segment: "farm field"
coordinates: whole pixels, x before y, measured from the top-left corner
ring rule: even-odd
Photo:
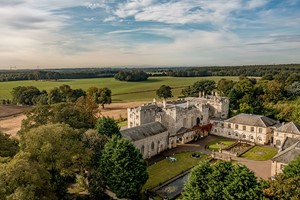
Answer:
[[[195,82],[201,80],[213,80],[217,82],[222,78],[230,79],[237,81],[239,77],[214,77],[149,77],[148,81],[138,82],[124,82],[118,81],[113,78],[107,78],[85,79],[76,79],[53,81],[22,81],[4,82],[0,82],[0,99],[11,99],[11,95],[10,93],[14,87],[21,86],[35,86],[41,90],[45,90],[48,91],[53,88],[65,84],[70,85],[74,89],[83,88],[81,89],[85,90],[92,86],[99,87],[107,87],[112,90],[112,102],[121,102],[144,101],[152,101],[152,99],[156,97],[155,91],[162,85],[168,85],[175,89],[172,90],[174,98],[181,96],[181,91],[183,87],[191,85]],[[180,87],[182,88],[175,88]]]

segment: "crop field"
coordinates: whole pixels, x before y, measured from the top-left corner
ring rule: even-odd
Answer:
[[[107,87],[112,90],[112,101],[115,102],[147,101],[151,101],[156,95],[155,91],[162,85],[166,85],[170,86],[175,89],[172,90],[174,98],[181,96],[181,90],[186,86],[192,85],[195,82],[201,80],[213,80],[217,82],[222,78],[230,79],[236,81],[238,80],[238,77],[149,77],[148,81],[138,82],[126,82],[118,81],[113,78],[107,78],[85,79],[76,79],[53,81],[20,81],[4,82],[0,82],[0,99],[11,99],[11,95],[10,93],[14,87],[21,86],[35,86],[41,90],[45,90],[48,91],[53,88],[65,84],[70,85],[74,89],[80,88],[85,90],[92,86],[99,87]]]

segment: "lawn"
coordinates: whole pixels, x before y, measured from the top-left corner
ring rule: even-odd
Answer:
[[[265,160],[269,160],[275,156],[277,154],[278,150],[278,149],[273,147],[267,146],[256,146],[254,147],[241,156],[242,157],[247,159],[256,160],[261,160],[259,161]]]
[[[218,151],[220,147],[221,146],[217,144],[222,143],[224,144],[224,146],[223,144],[222,149],[224,149],[231,145],[235,143],[237,141],[226,139],[218,139],[214,141],[207,144],[208,145],[210,150]]]
[[[153,188],[169,180],[174,177],[191,168],[198,164],[198,163],[208,157],[206,156],[208,155],[201,154],[201,158],[194,158],[190,156],[194,153],[200,154],[198,153],[200,152],[182,152],[184,153],[175,154],[174,156],[177,160],[177,161],[173,163],[166,159],[163,160],[159,162],[148,167],[148,170],[149,178],[145,185],[143,187],[142,191]]]
[[[35,86],[41,90],[45,90],[48,91],[53,88],[61,85],[66,84],[70,85],[73,89],[81,88],[86,91],[90,86],[100,87],[107,87],[111,89],[113,97],[112,98],[113,102],[121,102],[144,101],[151,101],[156,95],[155,91],[162,85],[168,85],[176,89],[172,90],[174,98],[176,98],[181,95],[181,91],[183,87],[191,85],[195,82],[201,80],[213,80],[217,82],[222,78],[238,81],[238,77],[149,77],[148,81],[138,82],[126,82],[118,81],[113,78],[106,78],[84,79],[61,80],[57,81],[22,81],[0,82],[0,99],[10,99],[11,95],[10,93],[14,87],[21,86]]]
[[[127,124],[127,119],[126,121],[118,122],[118,126],[121,127],[126,127],[128,123]]]

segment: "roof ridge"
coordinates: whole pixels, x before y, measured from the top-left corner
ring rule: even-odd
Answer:
[[[293,121],[291,121],[291,122],[296,129],[296,131],[297,129],[300,134],[300,130],[299,127],[297,127],[298,124]]]
[[[261,115],[259,118],[261,122],[262,122],[265,127],[267,127],[266,123],[262,120],[262,117],[265,117]]]
[[[300,142],[300,139],[299,141],[287,148],[283,151],[280,152],[272,158],[272,160],[277,158],[285,154],[296,147]]]

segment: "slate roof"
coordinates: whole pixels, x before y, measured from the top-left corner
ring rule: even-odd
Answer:
[[[299,142],[297,142],[283,151],[280,152],[271,160],[275,161],[288,164],[291,161],[295,160],[300,154],[300,140],[297,141]]]
[[[253,126],[262,127],[267,127],[276,125],[277,123],[276,121],[267,117],[260,115],[249,114],[241,113],[229,119],[225,120],[225,122],[235,123],[240,124]]]
[[[183,127],[182,127],[175,133],[180,135],[181,134],[183,134],[191,131],[193,130]]]
[[[277,130],[281,132],[289,133],[300,134],[300,125],[292,121],[290,122],[289,122],[279,127]]]
[[[293,145],[299,141],[299,139],[294,138],[286,137],[282,145],[281,150],[282,151],[283,151]]]
[[[152,122],[150,123],[144,124],[139,126],[126,129],[120,131],[123,137],[124,137],[132,141],[138,141],[148,137],[156,135],[166,131],[168,129],[159,122]]]

